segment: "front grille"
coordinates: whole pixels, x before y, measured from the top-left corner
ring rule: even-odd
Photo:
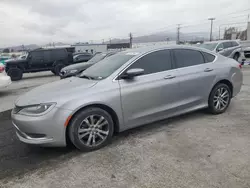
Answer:
[[[16,106],[15,106],[12,111],[15,115],[16,114],[21,110],[22,110],[22,107]]]

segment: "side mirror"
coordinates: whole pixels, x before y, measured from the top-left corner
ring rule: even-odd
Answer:
[[[221,48],[219,48],[218,47],[217,52],[223,51],[225,49]]]
[[[144,69],[136,68],[135,69],[131,69],[127,70],[125,74],[124,74],[119,78],[126,79],[131,79],[137,76],[143,75],[144,73]]]

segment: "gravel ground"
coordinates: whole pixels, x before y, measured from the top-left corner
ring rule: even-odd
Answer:
[[[58,80],[59,80],[59,77],[55,76],[50,72],[42,72],[38,73],[30,73],[24,74],[24,76],[22,80],[12,82],[12,84],[6,88],[0,90],[0,97],[1,103],[0,108],[0,112],[8,110],[12,108],[13,108],[14,102],[20,94],[24,93],[35,87],[51,82]]]
[[[245,188],[250,187],[250,118],[250,69],[246,68],[244,71],[244,84],[241,92],[237,97],[233,99],[230,107],[226,113],[216,116],[210,115],[200,111],[130,130],[115,136],[112,144],[100,150],[89,153],[81,153],[74,149],[32,147],[21,143],[16,139],[13,129],[9,120],[0,123],[0,187],[13,188],[37,188],[96,187],[119,187],[123,188],[130,187],[162,187],[193,187]]]

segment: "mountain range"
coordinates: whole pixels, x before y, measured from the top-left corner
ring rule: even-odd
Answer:
[[[171,41],[175,41],[177,36],[176,33],[162,32],[159,33],[135,37],[133,39],[133,43],[143,43],[152,42]],[[194,32],[192,33],[180,33],[180,40],[182,41],[201,40],[208,40],[209,34],[210,33],[204,32]],[[19,51],[23,49],[31,49],[29,50],[35,49],[40,47],[42,47],[36,44],[30,44],[28,45],[13,46],[9,47],[9,49],[13,49],[15,51]],[[129,42],[129,39],[115,38],[114,37],[111,41],[113,43],[125,43]],[[58,43],[48,44],[44,46],[49,46],[53,45],[58,46],[67,45],[67,44],[60,42],[56,42]],[[107,42],[104,43],[109,43],[110,41]]]

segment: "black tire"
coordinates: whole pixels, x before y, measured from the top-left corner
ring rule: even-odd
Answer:
[[[59,64],[55,65],[54,69],[55,75],[57,75],[58,76],[61,70],[61,69],[65,67],[63,64]]]
[[[235,53],[233,57],[234,60],[238,61],[240,56],[239,53]]]
[[[22,79],[23,75],[23,71],[21,69],[17,68],[10,68],[7,73],[8,75],[9,76],[10,76],[12,81],[17,81]]]
[[[92,108],[88,108],[82,111],[75,115],[71,122],[69,126],[70,126],[68,130],[68,135],[70,140],[79,150],[84,151],[92,151],[96,150],[105,146],[111,142],[114,130],[114,124],[112,118],[110,114],[104,110],[99,108],[94,107]],[[91,122],[91,115],[94,123],[97,124],[97,122],[102,118],[100,117],[104,118],[100,123],[104,122],[108,122],[102,126],[102,129],[98,128],[94,128],[90,126],[86,123],[83,121],[87,119],[88,122]],[[81,132],[84,134],[82,134],[78,132],[80,128],[83,130],[92,129],[87,131]],[[101,133],[98,131],[94,131],[98,129],[101,131],[105,132],[105,134]],[[103,138],[106,137],[103,140],[100,136],[99,138],[100,133]],[[78,138],[84,135],[87,135],[82,138]],[[88,144],[88,139],[92,139],[91,140]],[[92,144],[92,146],[90,145],[89,144]],[[90,124],[93,125],[95,124]],[[95,143],[94,141],[95,138]],[[99,144],[98,142],[99,139]]]
[[[230,89],[228,85],[222,83],[218,83],[220,84],[215,85],[210,94],[208,102],[208,109],[210,113],[215,114],[220,114],[225,112],[230,104],[232,96],[231,90]],[[225,93],[226,91],[228,94],[228,96],[226,95],[223,96],[221,95]],[[221,94],[220,97],[217,98],[217,95],[218,97],[221,90]],[[228,103],[223,102],[222,104],[221,99],[224,99],[222,100],[227,102]],[[223,107],[222,106],[224,107],[220,109],[217,108]],[[219,105],[217,104],[220,103]],[[220,88],[220,92],[219,90]]]

